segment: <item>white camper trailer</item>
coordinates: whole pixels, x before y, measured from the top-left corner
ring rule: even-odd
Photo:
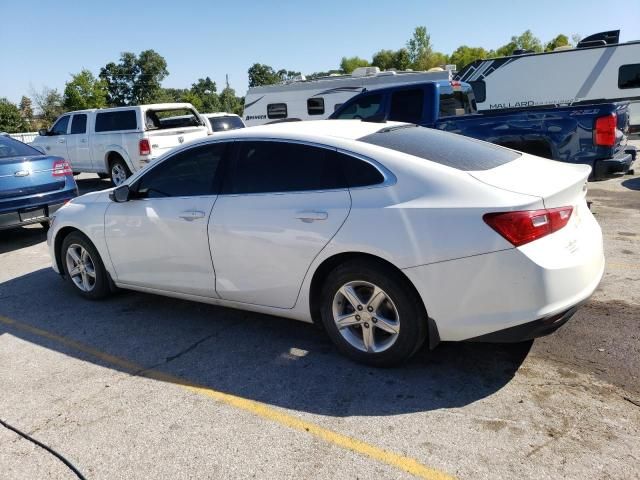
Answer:
[[[631,129],[640,130],[640,41],[619,43],[619,30],[592,35],[579,42],[576,48],[561,47],[552,52],[541,53],[517,52],[513,56],[483,60],[478,60],[466,66],[456,75],[456,79],[470,83],[474,89],[478,110],[488,110],[518,108],[529,108],[542,105],[566,105],[618,101],[633,101],[631,108]]]
[[[376,67],[363,67],[356,69],[350,75],[334,75],[307,81],[304,76],[287,83],[249,88],[245,98],[243,120],[248,127],[277,121],[296,120],[314,120],[325,119],[346,101],[366,89],[409,83],[440,80],[452,80],[454,65],[435,71],[381,71]]]

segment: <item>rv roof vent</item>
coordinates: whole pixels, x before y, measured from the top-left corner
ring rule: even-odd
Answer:
[[[561,46],[555,47],[553,51],[560,51],[569,50],[573,48],[571,45],[565,45]]]
[[[380,73],[380,69],[377,67],[359,67],[355,69],[354,69],[351,75],[354,77],[375,76]]]
[[[394,70],[386,70],[388,71],[383,71],[378,74],[380,76],[390,76],[395,75],[398,73]]]

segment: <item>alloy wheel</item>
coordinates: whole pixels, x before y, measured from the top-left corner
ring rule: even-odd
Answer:
[[[77,288],[84,292],[89,292],[93,290],[96,284],[96,278],[95,265],[88,251],[82,246],[78,244],[72,244],[67,248],[66,255],[66,263],[68,274]]]
[[[114,185],[118,186],[122,184],[127,178],[127,173],[123,165],[119,163],[115,163],[111,169],[111,178]]]
[[[341,335],[351,346],[368,353],[380,353],[390,348],[397,340],[400,330],[400,318],[395,304],[386,292],[372,283],[364,281],[352,281],[343,285],[334,296],[332,307],[333,319]]]

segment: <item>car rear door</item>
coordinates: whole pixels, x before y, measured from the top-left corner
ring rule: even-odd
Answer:
[[[105,234],[110,256],[114,266],[118,282],[132,286],[147,287],[164,291],[210,297],[215,297],[215,276],[210,252],[207,225],[216,197],[218,168],[223,160],[227,146],[225,142],[184,149],[151,168],[133,184],[134,198],[126,202],[110,204],[105,213]]]
[[[351,202],[349,191],[339,179],[341,170],[335,163],[334,150],[311,145],[273,140],[264,141],[238,141],[224,181],[222,192],[214,207],[209,226],[211,250],[216,272],[216,291],[221,298],[233,301],[282,308],[293,308],[304,277],[313,260],[339,230],[349,213]]]

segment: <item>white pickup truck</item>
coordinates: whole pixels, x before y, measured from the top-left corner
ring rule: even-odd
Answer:
[[[194,107],[187,103],[167,103],[103,109],[95,109],[69,112],[59,117],[49,130],[39,130],[39,136],[30,144],[47,154],[59,156],[68,160],[74,173],[87,172],[97,173],[101,178],[110,177],[115,186],[121,184],[133,173],[171,149],[193,139],[205,137],[209,134],[209,128]]]

